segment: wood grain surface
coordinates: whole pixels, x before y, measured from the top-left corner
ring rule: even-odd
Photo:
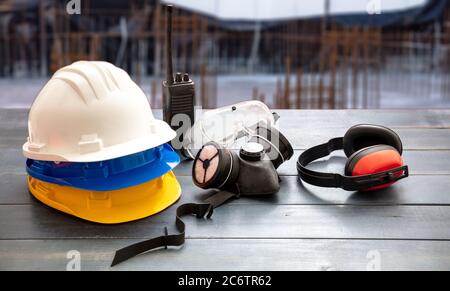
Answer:
[[[282,179],[280,193],[265,197],[242,198],[217,209],[210,220],[186,217],[188,241],[181,249],[159,250],[139,256],[113,268],[109,267],[115,250],[136,241],[162,234],[165,225],[174,232],[174,213],[177,205],[186,202],[199,202],[213,192],[194,187],[190,175],[192,163],[184,162],[175,170],[183,189],[183,195],[179,202],[160,214],[131,223],[106,226],[88,222],[63,214],[40,203],[28,193],[21,147],[27,136],[27,111],[16,109],[0,109],[0,270],[65,270],[68,262],[66,255],[71,250],[80,251],[82,270],[367,270],[372,254],[379,255],[382,270],[450,270],[450,110],[306,110],[302,111],[280,110],[280,129],[293,144],[295,156],[278,169]],[[337,136],[342,136],[349,127],[359,123],[374,123],[391,127],[401,135],[405,149],[403,158],[410,167],[411,176],[385,190],[369,193],[320,188],[299,182],[295,165],[299,154],[307,148]],[[314,169],[342,172],[347,159],[341,152],[311,165]],[[155,116],[160,117],[162,112],[155,110]]]

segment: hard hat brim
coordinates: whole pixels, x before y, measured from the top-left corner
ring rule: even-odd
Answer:
[[[178,154],[173,150],[169,144],[165,144],[158,147],[142,152],[127,156],[101,162],[79,163],[66,162],[58,163],[28,159],[26,163],[28,175],[41,181],[66,186],[73,187],[85,190],[102,191],[108,191],[121,189],[141,184],[159,177],[170,171],[178,165],[180,161]]]
[[[118,190],[110,191],[90,191],[44,182],[29,176],[28,181],[29,190],[33,196],[43,203],[58,210],[85,220],[105,224],[114,224],[127,222],[144,218],[160,212],[177,202],[181,195],[181,187],[173,172],[171,171],[166,174],[158,178],[139,185]]]
[[[114,159],[120,157],[137,153],[159,146],[172,140],[176,137],[176,132],[170,128],[168,124],[163,121],[155,119],[149,126],[151,126],[158,129],[157,133],[149,135],[123,143],[111,146],[105,146],[95,151],[86,153],[76,152],[69,152],[55,151],[52,149],[46,149],[45,144],[40,146],[43,148],[36,149],[36,146],[27,141],[22,147],[24,156],[30,159],[45,161],[74,162],[95,162]]]

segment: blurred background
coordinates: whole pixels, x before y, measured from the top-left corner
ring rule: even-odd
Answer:
[[[175,4],[174,17],[174,64],[177,71],[188,72],[195,77],[198,104],[207,109],[250,99],[262,100],[272,108],[334,109],[351,108],[450,108],[450,0],[175,0],[171,1],[157,0],[0,0],[0,107],[28,107],[51,75],[59,68],[78,60],[102,60],[110,62],[126,70],[145,91],[153,108],[161,108],[161,83],[164,72],[164,52],[165,22],[163,5],[167,2]]]

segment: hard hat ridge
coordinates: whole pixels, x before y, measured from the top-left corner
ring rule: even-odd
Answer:
[[[130,86],[131,79],[126,72],[113,66],[111,67],[105,62],[97,62],[79,61],[62,68],[54,74],[53,79],[62,81],[68,84],[86,103],[90,103],[90,99],[95,99],[99,100],[108,96],[114,91],[121,90],[131,90],[126,85]],[[131,87],[132,90],[141,89]],[[126,84],[120,80],[126,81]]]

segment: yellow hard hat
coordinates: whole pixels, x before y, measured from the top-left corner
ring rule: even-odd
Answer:
[[[177,201],[181,195],[181,187],[172,170],[166,174],[160,177],[145,183],[123,189],[110,191],[90,191],[41,181],[32,177],[28,176],[28,183],[31,194],[45,204],[51,207],[74,216],[90,221],[107,224],[122,223],[147,217],[162,211],[169,207]]]

